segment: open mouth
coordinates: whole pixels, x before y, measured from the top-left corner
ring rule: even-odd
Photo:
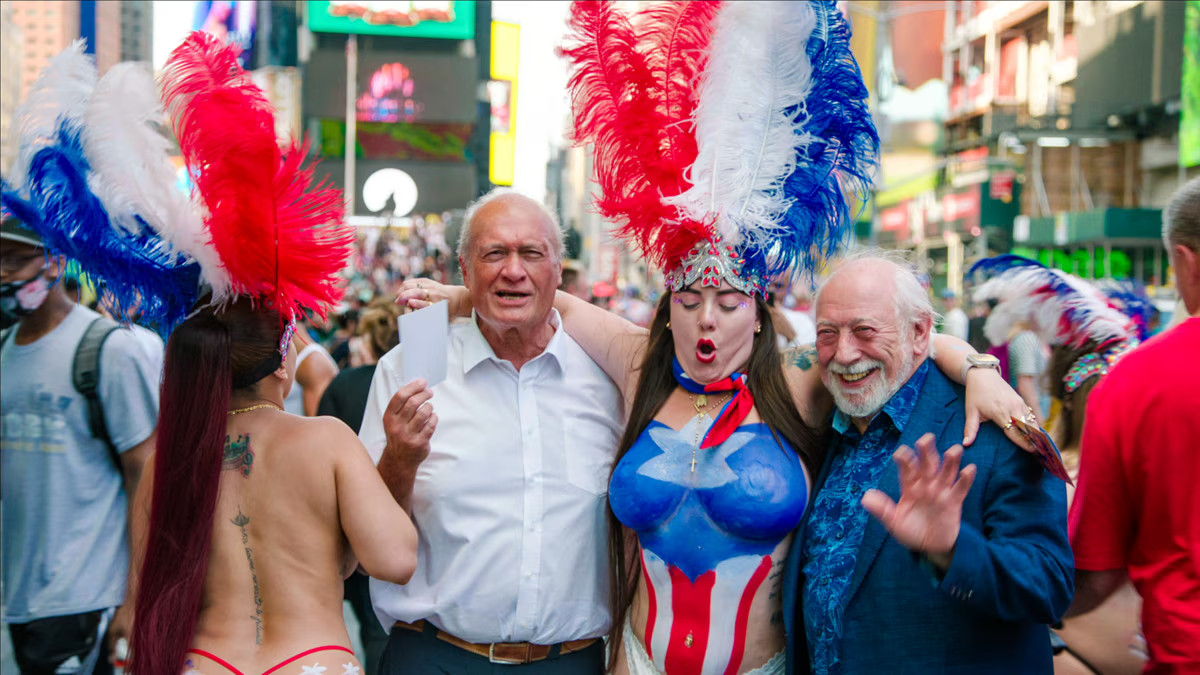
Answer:
[[[837,373],[844,383],[852,384],[857,383],[865,379],[878,370],[878,368],[871,368],[860,372],[848,373]]]
[[[496,294],[503,302],[518,302],[522,301],[531,295],[528,293],[513,291],[498,291]]]
[[[715,343],[706,338],[698,340],[696,354],[698,360],[703,363],[710,363],[715,359],[717,349]]]

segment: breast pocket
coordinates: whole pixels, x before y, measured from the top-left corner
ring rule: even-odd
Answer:
[[[564,435],[563,450],[566,454],[565,459],[568,482],[573,485],[594,495],[603,496],[607,494],[613,459],[615,455],[617,442],[610,430],[601,424],[590,424],[584,420],[572,420],[568,423],[564,423]]]

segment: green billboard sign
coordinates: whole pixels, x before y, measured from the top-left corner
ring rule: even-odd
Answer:
[[[1188,0],[1185,12],[1184,47],[1182,78],[1182,105],[1179,142],[1180,152],[1180,165],[1187,167],[1200,165],[1200,0]]]
[[[308,23],[310,30],[316,32],[347,33],[464,40],[473,38],[475,33],[475,0],[446,0],[441,2],[419,1],[407,2],[360,0],[356,1],[336,0],[309,0],[308,5]]]

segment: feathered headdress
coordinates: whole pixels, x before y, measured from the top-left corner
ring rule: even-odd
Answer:
[[[574,101],[576,141],[595,143],[597,177],[603,193],[595,200],[599,213],[618,224],[617,235],[636,243],[646,257],[665,271],[668,286],[675,291],[698,280],[703,285],[719,285],[723,279],[743,292],[762,293],[771,278],[798,268],[811,272],[841,244],[851,224],[846,191],[865,192],[874,169],[879,140],[866,105],[867,92],[849,46],[849,29],[835,2],[746,3],[680,2],[658,4],[630,20],[609,2],[574,2],[571,21],[572,41],[562,52],[574,65],[570,85]]]
[[[1020,322],[1029,322],[1043,341],[1052,346],[1080,347],[1090,341],[1102,344],[1137,337],[1132,319],[1111,306],[1104,294],[1085,281],[1062,271],[1048,268],[1035,261],[1009,254],[981,260],[973,266],[968,275],[986,280],[975,291],[974,298],[977,303],[992,299],[998,301],[985,324],[984,330],[989,340],[996,344],[1005,343],[1013,326]]]
[[[94,62],[83,53],[83,41],[78,41],[51,60],[16,113],[16,132],[20,138],[20,150],[9,181],[4,181],[2,197],[7,207],[24,223],[40,235],[48,253],[67,256],[100,285],[108,302],[120,316],[137,307],[146,321],[168,329],[183,319],[199,295],[200,268],[194,261],[140,226],[143,213],[132,200],[120,203],[124,229],[118,233],[108,207],[116,202],[104,199],[121,193],[109,187],[133,177],[122,175],[124,169],[105,166],[107,158],[88,145],[87,138],[107,131],[90,118],[96,93],[101,91]],[[134,149],[119,146],[110,150],[127,154]]]
[[[1097,287],[1107,298],[1110,304],[1134,321],[1138,339],[1144,341],[1150,338],[1150,323],[1158,315],[1159,311],[1148,294],[1144,285],[1131,279],[1109,280],[1097,282]]]
[[[95,66],[78,42],[51,62],[17,113],[22,147],[10,183],[3,183],[3,203],[43,238],[48,252],[66,255],[100,283],[118,311],[139,305],[144,319],[168,331],[180,322],[205,294],[217,305],[239,294],[261,300],[289,321],[304,307],[323,314],[342,297],[337,275],[349,257],[354,233],[344,222],[341,192],[312,183],[312,168],[303,168],[307,147],[295,144],[283,153],[276,144],[273,113],[269,103],[237,63],[238,48],[223,46],[214,36],[196,32],[171,54],[162,79],[162,103],[149,69],[140,64],[117,64],[97,83]],[[196,189],[191,198],[176,189],[169,142],[162,134],[164,102]]]
[[[343,296],[337,275],[347,262],[354,239],[353,227],[345,223],[342,192],[324,185],[313,185],[313,167],[303,168],[308,146],[294,143],[284,152],[277,146],[273,110],[262,92],[237,63],[238,47],[225,45],[208,33],[193,32],[169,57],[161,77],[163,101],[202,206],[209,237],[228,278],[232,294],[262,299],[290,320],[304,307],[323,315]]]

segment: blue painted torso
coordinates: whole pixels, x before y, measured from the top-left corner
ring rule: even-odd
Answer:
[[[641,545],[694,580],[726,559],[749,554],[768,556],[801,520],[808,500],[809,485],[799,455],[781,438],[777,441],[765,423],[743,425],[721,445],[696,451],[695,472],[692,467],[696,419],[679,431],[653,420],[618,464],[609,487],[609,502],[618,520],[638,533]]]

